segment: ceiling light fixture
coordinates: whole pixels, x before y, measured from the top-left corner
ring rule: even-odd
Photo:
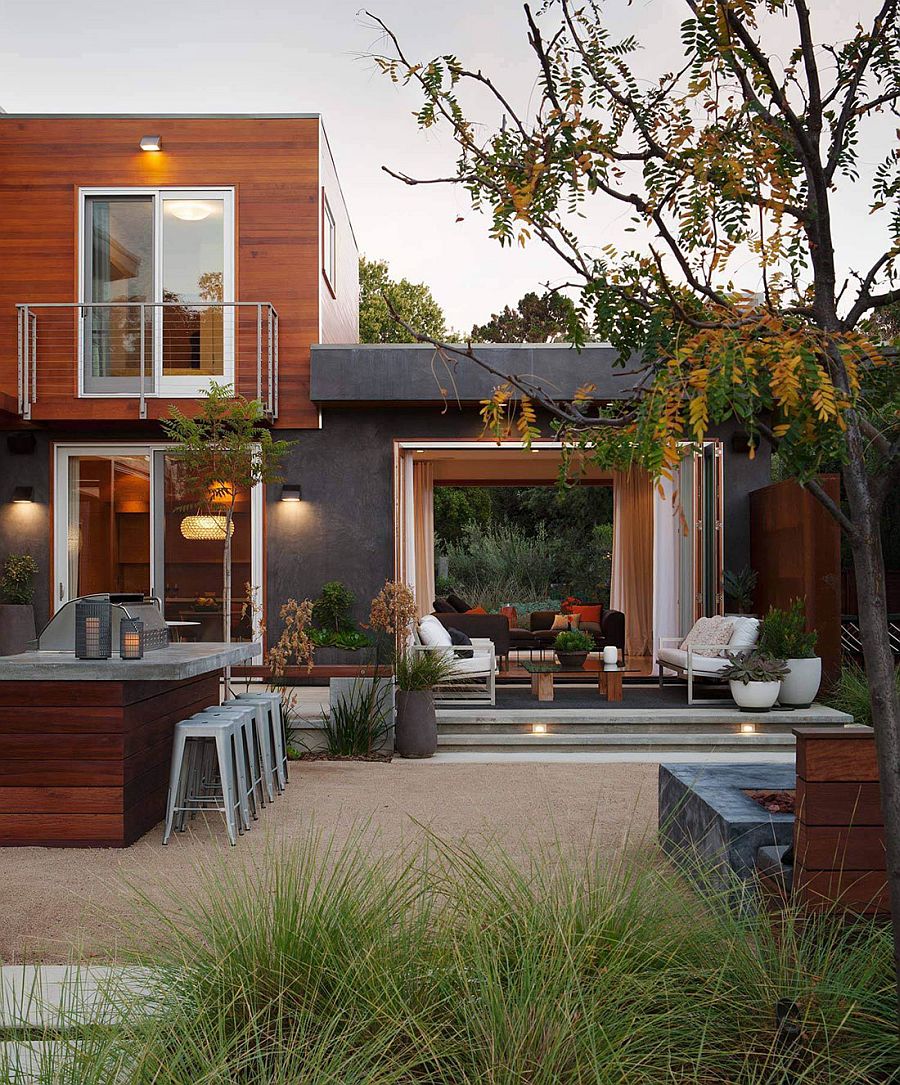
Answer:
[[[140,138],[140,148],[142,151],[153,152],[161,151],[161,136],[157,135],[147,135]]]
[[[164,205],[166,210],[177,218],[184,221],[200,221],[206,219],[216,210],[211,203],[195,200],[165,200]]]

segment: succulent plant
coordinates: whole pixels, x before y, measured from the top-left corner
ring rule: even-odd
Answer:
[[[788,673],[788,669],[784,661],[770,658],[757,652],[745,656],[741,656],[726,652],[730,665],[722,674],[723,679],[727,681],[738,681],[745,685],[754,682],[769,682],[780,681]]]

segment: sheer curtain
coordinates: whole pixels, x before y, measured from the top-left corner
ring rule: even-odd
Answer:
[[[611,589],[611,607],[625,614],[626,656],[648,656],[652,654],[654,594],[654,485],[649,474],[641,468],[634,467],[626,472],[613,472],[614,520]]]
[[[413,508],[414,566],[414,589],[419,617],[431,613],[435,590],[434,539],[433,464],[417,462],[413,464]]]
[[[658,638],[679,636],[682,632],[679,608],[680,584],[680,547],[684,522],[676,487],[672,480],[660,479],[660,487],[654,487],[654,595],[653,638],[658,643]]]

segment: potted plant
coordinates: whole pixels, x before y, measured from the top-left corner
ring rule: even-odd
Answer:
[[[437,727],[433,689],[449,678],[453,671],[455,658],[451,650],[432,650],[420,651],[408,650],[398,655],[395,668],[396,691],[396,713],[395,750],[401,757],[422,758],[433,756],[437,747]]]
[[[583,668],[589,653],[594,647],[593,638],[587,633],[580,630],[566,630],[559,633],[554,642],[554,650],[560,665],[565,669],[574,670]]]
[[[34,579],[38,570],[36,560],[29,554],[9,554],[5,560],[0,578],[0,655],[11,655],[23,653],[36,638],[33,607]]]
[[[771,607],[763,620],[759,643],[760,651],[771,657],[785,660],[788,671],[783,680],[779,700],[782,706],[792,708],[810,706],[817,695],[821,681],[822,666],[820,657],[816,656],[817,634],[815,630],[807,631],[803,601],[797,597],[787,610]]]
[[[726,652],[730,665],[722,674],[723,679],[729,682],[732,697],[742,711],[765,712],[773,706],[778,698],[782,679],[788,670],[782,660],[770,659],[757,650],[743,657]]]
[[[725,594],[733,601],[738,615],[745,615],[751,612],[753,605],[754,594],[758,580],[758,573],[750,567],[745,567],[740,570],[726,570],[724,574],[723,583]]]

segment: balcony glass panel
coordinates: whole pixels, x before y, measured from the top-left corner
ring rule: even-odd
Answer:
[[[86,198],[86,222],[84,249],[86,294],[85,301],[103,304],[85,308],[83,318],[83,380],[85,393],[136,395],[140,389],[141,357],[141,303],[154,301],[153,196],[130,196],[95,196]],[[144,352],[145,394],[153,388],[152,339],[153,310],[148,308],[144,313]]]
[[[207,303],[225,301],[225,200],[216,197],[191,198],[165,196],[162,201],[162,278],[163,302],[170,303],[163,308],[162,325],[162,378],[222,378],[225,374],[226,335],[230,335],[232,320],[222,310]]]

